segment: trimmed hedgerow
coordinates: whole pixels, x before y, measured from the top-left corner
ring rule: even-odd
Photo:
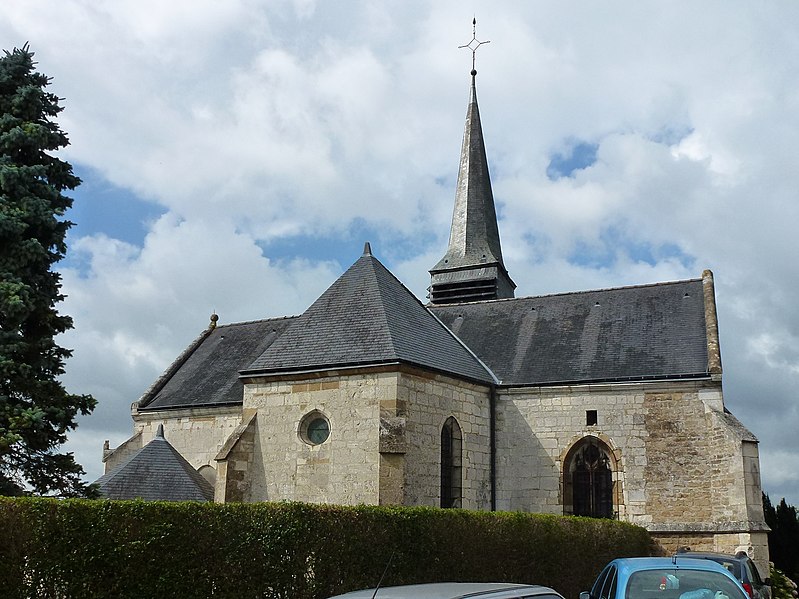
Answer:
[[[6,599],[40,597],[77,598],[136,598],[160,596],[181,599],[213,597],[226,598],[322,599],[341,592],[375,585],[386,569],[385,585],[452,580],[476,581],[495,580],[538,583],[553,587],[569,598],[588,588],[601,567],[614,557],[650,554],[651,539],[644,529],[616,521],[532,514],[369,506],[348,507],[294,503],[225,504],[0,498],[0,586]]]

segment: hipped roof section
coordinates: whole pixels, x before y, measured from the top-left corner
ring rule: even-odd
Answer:
[[[242,372],[243,376],[264,375],[312,370],[317,371],[341,368],[403,363],[486,384],[495,382],[494,377],[476,357],[391,273],[373,256],[367,243],[364,254],[307,309],[264,353]]]

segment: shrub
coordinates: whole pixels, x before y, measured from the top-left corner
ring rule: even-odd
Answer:
[[[365,506],[351,507],[294,503],[226,504],[0,498],[0,587],[9,599],[35,597],[82,598],[138,598],[158,595],[180,599],[214,597],[227,598],[320,599],[352,589],[375,586],[386,569],[384,585],[451,580],[496,580],[537,583],[554,587],[569,598],[588,588],[599,570],[613,557],[648,554],[651,539],[644,529],[616,521],[515,513],[472,512],[464,510]]]

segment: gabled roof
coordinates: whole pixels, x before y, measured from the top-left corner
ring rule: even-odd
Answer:
[[[239,378],[238,371],[263,353],[296,317],[289,317],[223,325],[206,331],[169,367],[166,372],[139,400],[138,409],[143,410],[188,407],[203,405],[232,405],[241,404],[243,399],[243,386]]]
[[[702,279],[545,296],[429,307],[491,370],[504,385],[528,385],[672,378],[701,377],[708,375],[708,354]]]
[[[367,243],[364,254],[336,281],[257,359],[241,375],[270,374],[286,372],[384,364],[405,363],[454,375],[475,381],[490,383],[494,380],[491,375],[473,354],[468,350],[373,256]]]
[[[212,501],[214,496],[214,488],[164,437],[163,426],[159,425],[157,434],[148,444],[134,453],[130,458],[96,481],[103,496],[110,499],[134,499],[176,501]]]

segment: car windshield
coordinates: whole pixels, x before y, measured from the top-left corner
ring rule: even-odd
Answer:
[[[669,569],[647,570],[635,572],[630,576],[625,595],[625,599],[746,599],[743,593],[731,579],[718,572],[695,570],[681,568],[679,569]]]

